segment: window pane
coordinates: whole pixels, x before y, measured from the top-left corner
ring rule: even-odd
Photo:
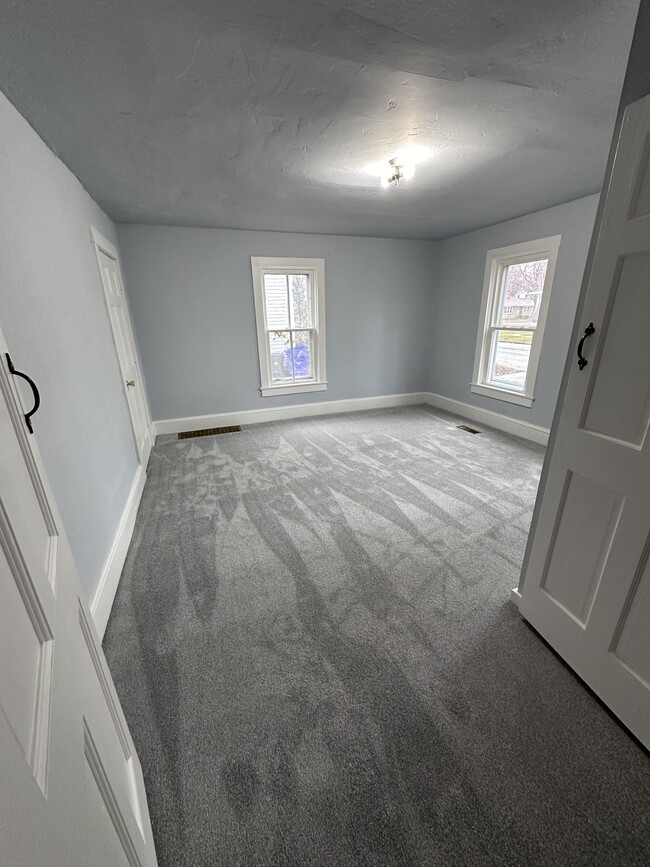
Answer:
[[[303,331],[296,331],[293,335],[293,350],[295,379],[312,379],[314,375],[313,372],[313,333],[308,330]]]
[[[288,382],[293,381],[293,371],[291,357],[291,339],[289,331],[273,331],[268,334],[271,368],[271,379],[273,383]]]
[[[291,310],[291,325],[295,328],[306,328],[312,326],[311,298],[309,288],[309,280],[307,275],[299,274],[291,274],[289,279]]]
[[[503,291],[498,314],[497,324],[508,326],[529,327],[534,328],[537,324],[548,263],[548,258],[529,262],[515,264],[507,266],[505,270]]]
[[[269,274],[263,274],[267,323],[266,324],[267,329],[285,329],[289,327],[289,306],[287,286],[287,275]]]
[[[494,332],[490,366],[488,373],[488,383],[505,387],[514,390],[524,390],[533,334],[528,332],[500,330]]]

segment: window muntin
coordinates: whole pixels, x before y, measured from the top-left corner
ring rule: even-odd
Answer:
[[[324,260],[268,259],[252,257],[252,266],[260,359],[261,389],[263,396],[325,389],[324,316]]]
[[[471,391],[529,406],[531,406],[543,331],[560,239],[560,235],[534,242],[488,251],[481,316]]]

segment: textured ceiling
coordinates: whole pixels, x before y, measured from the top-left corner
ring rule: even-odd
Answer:
[[[0,87],[113,218],[120,221],[421,238],[445,237],[595,192],[601,185],[637,9],[635,0],[259,0],[0,0]],[[386,191],[363,167],[414,141],[431,149],[432,157],[408,184]]]

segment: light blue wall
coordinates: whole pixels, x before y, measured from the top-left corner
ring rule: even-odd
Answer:
[[[426,389],[427,314],[435,273],[436,245],[426,242],[140,225],[118,225],[118,236],[129,288],[130,300],[153,416],[155,420],[309,402],[419,391]],[[315,257],[325,259],[328,391],[309,394],[261,398],[250,260],[251,256]]]
[[[116,241],[113,224],[7,100],[0,93],[0,323],[16,366],[32,374],[40,389],[43,404],[34,419],[37,440],[85,589],[91,598],[118,525],[137,465],[135,449],[95,256],[88,232],[91,223],[110,239]]]
[[[156,420],[291,404],[427,390],[545,427],[550,426],[568,344],[598,200],[596,195],[441,242],[388,241],[362,238],[121,224],[117,228],[153,416]],[[486,253],[488,249],[557,234],[562,238],[537,381],[536,400],[530,409],[472,394],[470,390]],[[323,257],[326,265],[327,364],[328,392],[261,398],[250,265],[251,255]]]
[[[438,246],[439,265],[433,290],[429,336],[429,389],[435,393],[547,428],[551,425],[571,333],[599,197],[594,195],[440,242]],[[562,236],[535,389],[535,400],[530,409],[470,392],[487,250],[558,234]]]

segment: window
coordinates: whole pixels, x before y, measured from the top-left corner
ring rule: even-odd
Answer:
[[[324,259],[265,258],[251,257],[257,329],[262,396],[326,390],[327,385],[325,367],[324,264]]]
[[[561,235],[488,251],[486,264],[472,387],[472,392],[530,407],[534,399],[534,388],[547,311]]]

